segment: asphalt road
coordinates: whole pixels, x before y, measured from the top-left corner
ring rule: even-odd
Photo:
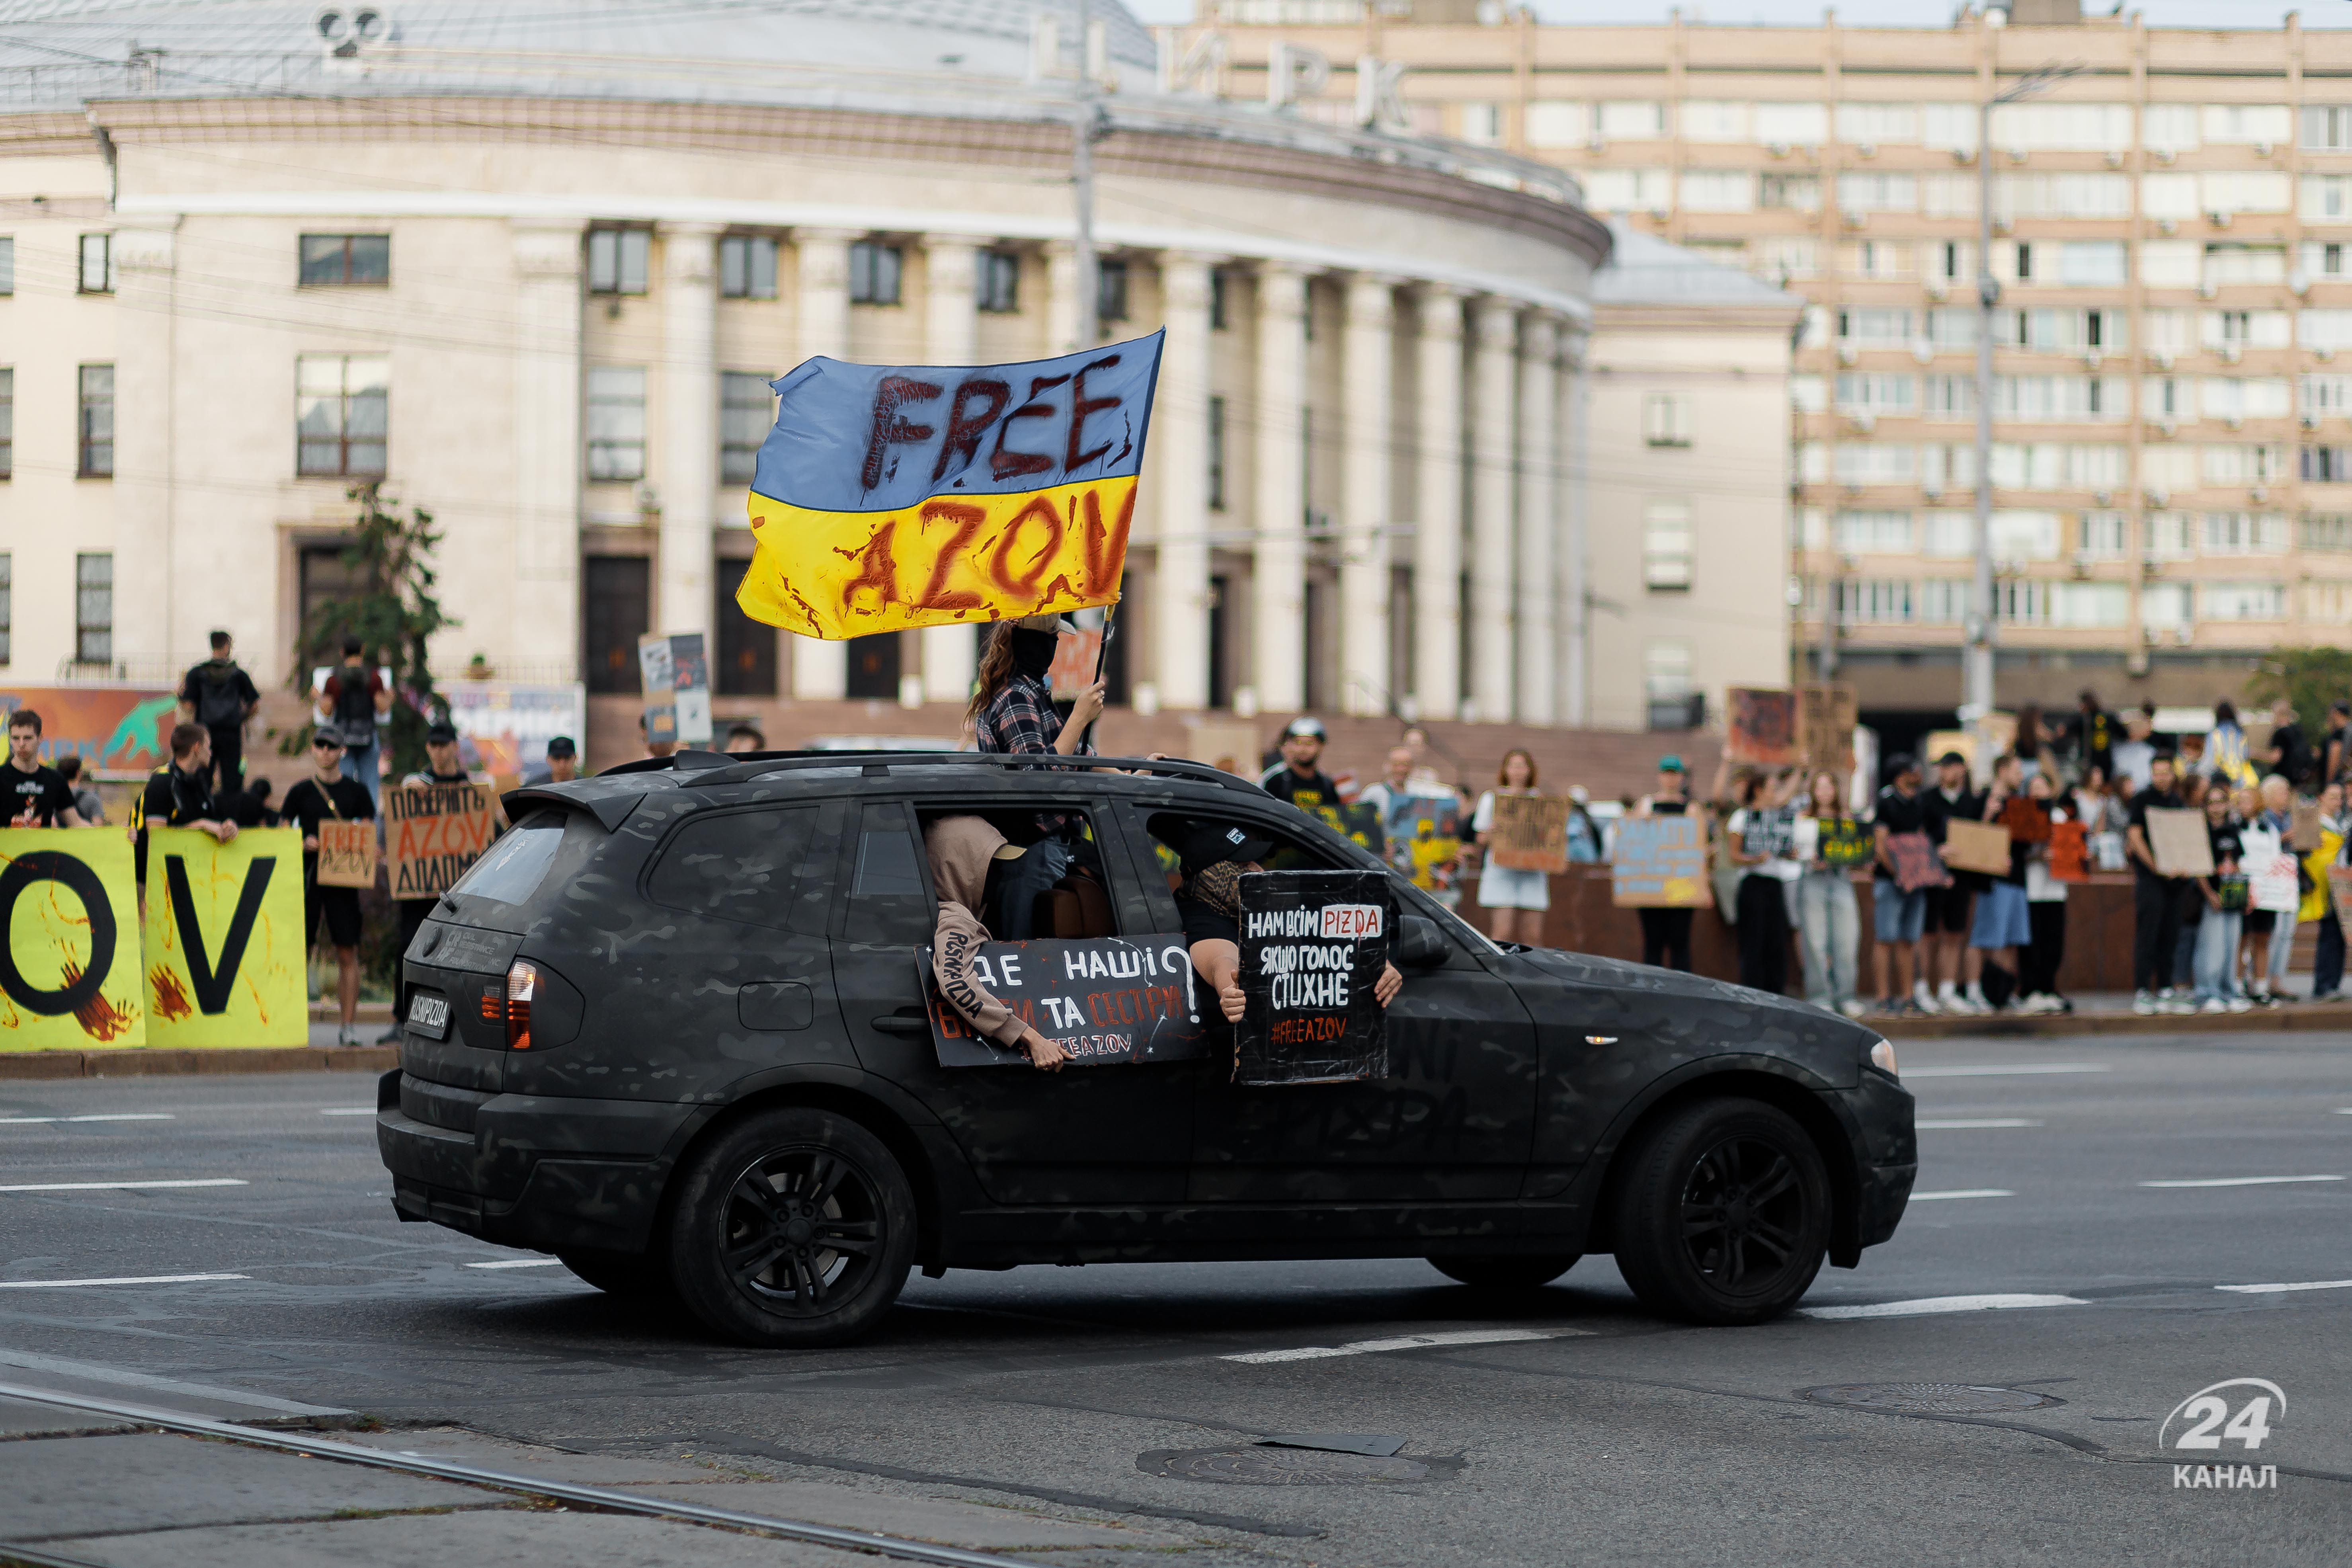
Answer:
[[[1690,1330],[1645,1318],[1606,1258],[1587,1259],[1552,1288],[1515,1299],[1483,1298],[1415,1261],[1034,1268],[913,1280],[880,1337],[854,1350],[748,1352],[604,1297],[553,1266],[393,1216],[367,1112],[373,1081],[341,1075],[0,1083],[0,1382],[73,1363],[367,1411],[396,1429],[457,1426],[642,1465],[693,1458],[897,1508],[980,1500],[1038,1521],[1135,1526],[1132,1548],[1084,1542],[1026,1555],[1053,1562],[1428,1565],[1594,1563],[2342,1563],[2352,1519],[2352,1042],[2340,1036],[2245,1036],[1903,1046],[1923,1121],[1920,1194],[1895,1238],[1851,1271],[1825,1270],[1800,1316],[1750,1331]],[[2230,1378],[2267,1378],[2286,1396],[2258,1451],[2159,1452],[2160,1427],[2190,1394]],[[1214,1479],[1262,1459],[1261,1435],[1339,1432],[1402,1437],[1404,1466],[1292,1457],[1325,1472],[1315,1485]],[[1959,1418],[1819,1403],[1800,1391],[1915,1382],[2012,1390],[2012,1409]],[[2278,1465],[2276,1490],[2177,1489],[2174,1460]],[[1940,1298],[2042,1298],[2039,1305],[1932,1310]],[[132,1180],[241,1184],[26,1191],[17,1188]],[[0,1522],[26,1471],[0,1458]],[[232,1276],[133,1285],[55,1281]]]

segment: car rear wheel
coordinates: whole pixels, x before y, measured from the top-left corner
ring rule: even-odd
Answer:
[[[607,1294],[625,1300],[656,1302],[674,1297],[667,1258],[659,1252],[635,1253],[599,1249],[583,1249],[563,1252],[557,1256],[564,1267],[581,1279]]]
[[[1498,1255],[1430,1258],[1428,1261],[1438,1271],[1459,1282],[1486,1291],[1530,1290],[1542,1286],[1566,1273],[1580,1258],[1579,1254]]]
[[[672,1276],[682,1301],[709,1328],[740,1342],[783,1348],[846,1343],[869,1331],[898,1297],[917,1244],[913,1192],[896,1158],[874,1133],[845,1117],[815,1109],[788,1108],[755,1116],[720,1135],[684,1173],[669,1236]]]
[[[1663,1120],[1631,1152],[1617,1192],[1614,1215],[1615,1258],[1626,1282],[1646,1307],[1663,1315],[1703,1324],[1737,1325],[1760,1322],[1780,1315],[1803,1296],[1822,1265],[1830,1226],[1831,1198],[1825,1167],[1811,1139],[1788,1113],[1760,1101],[1726,1098],[1697,1102]]]

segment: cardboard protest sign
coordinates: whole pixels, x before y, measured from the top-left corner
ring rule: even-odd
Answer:
[[[561,734],[580,742],[586,734],[584,687],[578,683],[538,685],[467,679],[451,683],[438,693],[447,700],[450,721],[459,733],[463,764],[499,778],[520,778],[529,767],[543,763],[547,742]]]
[[[1184,937],[1178,933],[1128,939],[1040,939],[1024,942],[980,944],[974,962],[974,977],[1022,1020],[1068,1052],[1072,1066],[1112,1065],[1181,1059],[1204,1054],[1206,1032],[1201,1008],[1214,999],[1196,982]],[[940,994],[933,980],[933,949],[925,945],[917,954],[939,1062],[944,1067],[1027,1066],[1025,1055],[979,1036]]]
[[[2080,883],[2088,881],[2087,841],[2084,824],[2075,821],[2052,822],[2049,844],[2049,873],[2057,881]]]
[[[65,829],[0,829],[0,1051],[141,1046],[145,1042],[145,1011],[132,847],[121,834]]]
[[[2147,837],[2159,873],[2168,876],[2205,877],[2213,875],[2215,869],[2206,820],[2201,811],[2178,808],[2150,808],[2146,815]]]
[[[2323,828],[2321,813],[2317,804],[2297,801],[2291,807],[2291,823],[2286,840],[2287,846],[2294,850],[2305,853],[2321,848]]]
[[[1797,694],[1791,690],[1731,688],[1726,690],[1728,719],[1724,755],[1729,762],[1783,767],[1801,760]]]
[[[319,847],[316,880],[320,887],[372,888],[375,881],[377,860],[377,824],[372,819],[320,821],[318,826]]]
[[[2327,882],[2332,906],[2342,927],[2352,929],[2352,867],[2338,866],[2328,868]]]
[[[1566,796],[1513,795],[1499,791],[1493,795],[1488,863],[1509,869],[1559,872],[1567,868],[1566,828],[1572,803]]]
[[[1385,1014],[1374,992],[1387,960],[1395,917],[1386,872],[1359,871],[1251,872],[1241,877],[1241,983],[1247,1006],[1237,1031],[1236,1082],[1255,1085],[1332,1082],[1387,1076]]]
[[[2241,870],[2248,881],[2251,909],[2290,914],[2300,907],[2301,898],[2296,859],[2275,831],[2261,828],[2248,828],[2242,833]]]
[[[182,828],[150,828],[143,953],[149,1047],[256,1047],[304,1045],[309,1039],[300,832],[294,828],[247,829],[224,846],[202,831]]]
[[[1612,902],[1617,908],[1711,908],[1713,900],[1707,871],[1706,818],[1691,814],[1621,819],[1615,826],[1612,867]]]
[[[707,746],[712,738],[709,667],[702,633],[647,634],[637,639],[645,727],[648,742],[672,742],[686,745]]]
[[[1855,688],[1842,684],[1808,684],[1797,689],[1800,747],[1802,761],[1810,767],[1846,774],[1854,767],[1853,738],[1858,721],[1858,700]]]
[[[1948,868],[2003,877],[2011,872],[2011,837],[2006,827],[1999,824],[1953,819],[1948,823],[1941,859]]]
[[[1951,886],[1952,879],[1935,845],[1923,831],[1889,834],[1886,842],[1887,854],[1893,864],[1895,883],[1903,893]]]
[[[1750,809],[1742,820],[1746,851],[1774,858],[1792,858],[1796,846],[1799,816],[1794,807]]]
[[[495,799],[488,784],[404,784],[383,790],[382,801],[391,869],[391,896],[395,899],[434,899],[456,883],[488,847],[493,835]]]
[[[737,592],[738,604],[753,619],[816,638],[837,639],[909,627],[977,623],[1117,603],[1163,338],[1158,333],[1043,361],[994,365],[889,366],[812,358],[771,384],[778,395],[776,422],[760,448],[746,503],[757,552]]]

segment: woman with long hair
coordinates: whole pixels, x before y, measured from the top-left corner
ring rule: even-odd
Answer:
[[[1048,615],[997,623],[982,656],[973,694],[967,713],[978,749],[983,752],[1076,755],[1096,754],[1085,734],[1105,706],[1105,682],[1099,678],[1079,694],[1066,722],[1054,706],[1049,677],[1061,630],[1073,629],[1060,616]]]
[[[1731,861],[1742,869],[1736,896],[1739,984],[1775,994],[1785,991],[1790,932],[1786,888],[1801,874],[1801,867],[1790,858],[1790,822],[1783,820],[1784,784],[1751,773],[1736,785],[1739,805],[1726,824]]]
[[[1549,909],[1549,879],[1544,871],[1497,867],[1489,858],[1483,868],[1478,889],[1479,907],[1492,911],[1495,941],[1539,945],[1544,915]],[[1504,755],[1496,775],[1496,788],[1481,795],[1471,820],[1476,843],[1484,849],[1490,846],[1497,794],[1526,796],[1535,795],[1538,772],[1530,752],[1515,747]]]
[[[1852,881],[1853,864],[1843,858],[1842,845],[1868,842],[1856,820],[1843,808],[1836,773],[1825,769],[1812,773],[1799,809],[1811,822],[1811,852],[1801,861],[1803,868],[1797,883],[1800,942],[1807,1001],[1817,1006],[1859,1017],[1864,1010],[1857,998],[1858,908]]]

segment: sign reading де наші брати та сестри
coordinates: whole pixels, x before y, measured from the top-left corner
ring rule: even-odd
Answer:
[[[1051,939],[981,943],[973,959],[974,978],[1023,1022],[1062,1047],[1073,1066],[1112,1065],[1173,1060],[1206,1054],[1205,1026],[1199,1009],[1209,994],[1195,981],[1185,940],[1180,933],[1133,938]],[[1027,1065],[1024,1053],[981,1037],[940,995],[933,980],[933,949],[927,944],[916,952],[938,1058],[942,1068]]]

